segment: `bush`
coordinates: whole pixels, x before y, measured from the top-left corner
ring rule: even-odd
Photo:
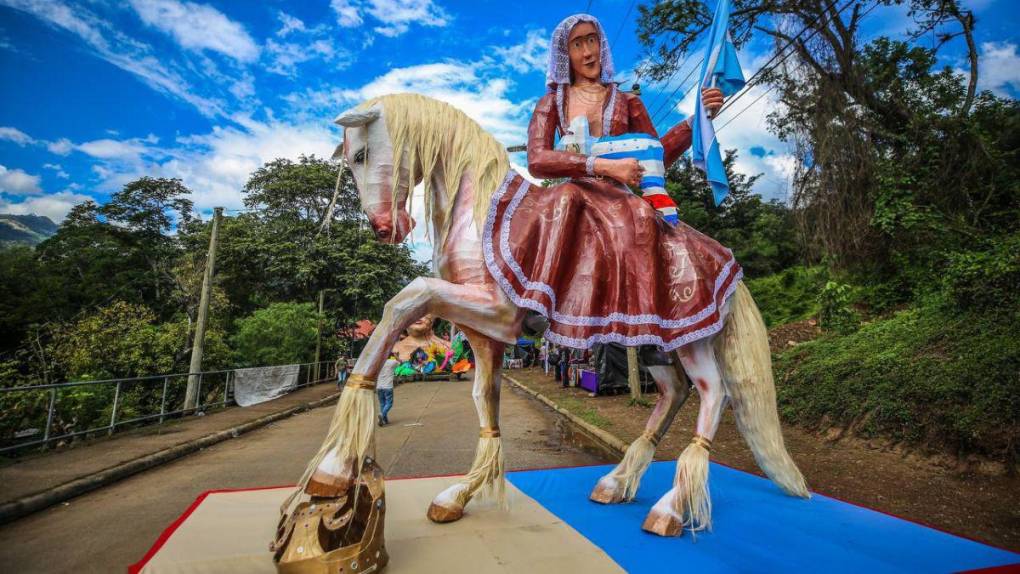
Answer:
[[[820,326],[824,329],[843,334],[853,333],[859,327],[861,319],[858,313],[852,307],[854,300],[853,288],[849,285],[831,281],[827,281],[818,297],[820,310],[819,317]]]
[[[995,238],[987,250],[959,252],[950,254],[942,279],[942,291],[948,299],[961,307],[974,309],[988,308],[1015,303],[1020,295],[1018,288],[1020,284],[1020,234],[1014,234],[1003,237]]]
[[[318,332],[319,316],[311,303],[274,303],[267,307],[256,311],[237,322],[237,332],[234,339],[239,364],[253,366],[304,363],[313,360]]]
[[[1020,308],[981,313],[957,313],[946,306],[931,304],[902,311],[887,319],[876,320],[847,336],[830,336],[800,345],[777,356],[776,365],[781,416],[787,421],[811,427],[829,421],[863,436],[883,436],[908,443],[923,444],[961,454],[972,452],[982,453],[1013,463],[1017,462],[1020,421]]]
[[[761,312],[767,326],[772,327],[792,322],[804,320],[819,314],[820,310],[818,296],[827,275],[823,267],[809,267],[797,266],[785,270],[779,273],[756,279],[745,279],[745,283],[752,294]]]

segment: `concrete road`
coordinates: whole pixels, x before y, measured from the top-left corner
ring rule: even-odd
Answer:
[[[99,573],[122,572],[141,557],[158,536],[202,491],[216,489],[294,484],[324,437],[334,408],[326,407],[303,413],[88,494],[0,528],[0,570],[7,572],[52,572]],[[473,458],[478,425],[468,381],[407,384],[397,387],[390,426],[378,430],[378,456],[388,476],[403,477],[467,472]],[[501,423],[508,466],[514,469],[604,463],[602,456],[570,444],[558,415],[533,399],[505,384],[501,404]]]

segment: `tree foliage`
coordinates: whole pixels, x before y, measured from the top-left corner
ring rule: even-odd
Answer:
[[[257,310],[250,315],[237,321],[237,332],[234,336],[235,348],[241,364],[248,366],[289,364],[310,362],[313,358],[320,317],[311,303],[274,303],[265,308]]]

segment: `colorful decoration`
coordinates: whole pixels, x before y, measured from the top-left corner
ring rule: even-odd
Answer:
[[[667,225],[647,203],[604,177],[618,167],[633,181],[633,166],[625,159],[595,179],[593,171],[606,161],[554,148],[555,133],[565,113],[575,109],[564,83],[585,80],[581,92],[606,95],[605,106],[581,111],[602,115],[602,136],[643,133],[658,137],[639,98],[616,90],[598,63],[602,53],[608,65],[608,44],[595,18],[585,15],[561,23],[550,49],[551,92],[539,101],[529,129],[529,172],[539,178],[578,178],[545,189],[535,186],[511,169],[506,148],[465,114],[443,102],[415,94],[386,95],[372,100],[336,118],[344,128],[343,156],[353,166],[355,153],[369,158],[353,172],[369,223],[380,241],[401,242],[410,234],[408,171],[421,183],[438,276],[414,280],[392,299],[359,358],[341,398],[326,440],[301,479],[298,494],[320,497],[318,485],[327,485],[336,497],[351,496],[366,454],[374,448],[376,403],[373,383],[386,357],[408,324],[431,328],[430,313],[435,312],[470,334],[477,360],[473,391],[481,427],[475,457],[468,474],[435,496],[426,515],[437,523],[463,518],[465,506],[478,494],[490,491],[499,502],[504,502],[505,468],[499,424],[499,372],[503,347],[519,338],[526,313],[539,312],[549,320],[545,339],[577,349],[612,340],[627,345],[658,344],[695,384],[702,406],[691,443],[678,458],[673,485],[648,512],[643,529],[664,536],[710,527],[709,451],[725,405],[731,405],[740,431],[765,474],[788,495],[809,497],[805,481],[785,448],[778,416],[766,329],[730,250],[684,224]],[[673,369],[659,368],[653,374],[661,396],[641,436],[633,442],[619,465],[598,482],[590,498],[606,504],[632,500],[657,446],[687,394],[686,379]],[[448,358],[430,347],[429,332],[417,329],[398,344],[412,366],[442,365]],[[660,139],[666,167],[690,144],[690,128],[677,126]],[[282,512],[293,519],[291,499]],[[573,74],[562,74],[567,61]]]

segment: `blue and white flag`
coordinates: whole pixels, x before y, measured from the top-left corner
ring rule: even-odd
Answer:
[[[716,206],[720,204],[729,193],[729,187],[714,127],[706,109],[703,107],[700,89],[716,86],[728,97],[743,88],[745,82],[737,57],[736,52],[728,33],[728,20],[730,12],[730,0],[718,0],[714,16],[699,83],[700,88],[696,98],[696,105],[692,123],[692,153],[694,165],[705,172],[708,181],[712,188]]]

